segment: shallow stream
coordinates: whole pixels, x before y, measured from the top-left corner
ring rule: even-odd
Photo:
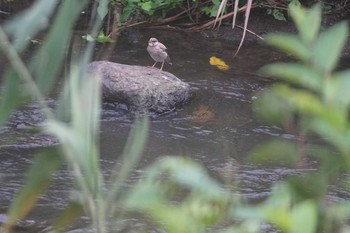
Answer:
[[[127,64],[148,66],[154,63],[145,51],[149,37],[156,37],[167,46],[173,65],[165,65],[164,70],[169,71],[192,86],[195,94],[191,101],[173,112],[151,117],[151,124],[148,141],[141,163],[144,167],[163,155],[176,155],[189,157],[203,164],[214,178],[220,180],[231,178],[239,180],[241,192],[248,198],[258,200],[267,196],[272,185],[284,176],[314,169],[313,162],[308,160],[302,169],[291,169],[283,167],[272,168],[248,163],[246,159],[247,155],[252,148],[266,140],[277,137],[281,137],[290,140],[296,140],[295,136],[287,133],[277,127],[268,125],[256,119],[251,104],[257,97],[257,92],[272,84],[256,74],[257,70],[265,64],[287,58],[258,43],[247,42],[237,57],[232,58],[237,45],[223,39],[206,38],[205,34],[155,30],[135,32],[120,38],[116,47],[111,53],[110,61]],[[15,112],[7,126],[0,130],[0,171],[1,175],[0,198],[0,210],[4,211],[8,206],[15,192],[21,187],[25,173],[31,164],[36,149],[56,144],[57,140],[38,134],[28,132],[32,125],[40,124],[42,118],[34,102]],[[104,106],[101,116],[101,166],[106,172],[112,167],[121,153],[134,118],[133,114],[121,109],[116,110],[111,106]],[[28,217],[43,226],[47,225],[67,203],[72,182],[63,168],[53,176],[53,183],[48,192],[40,198],[39,204]],[[210,56],[220,57],[232,68],[228,71],[221,71],[209,64]],[[334,201],[350,197],[347,193],[335,187],[329,197]],[[144,171],[141,167],[130,179],[136,179]],[[50,105],[55,105],[55,98],[49,98]],[[96,45],[96,54],[104,46]]]

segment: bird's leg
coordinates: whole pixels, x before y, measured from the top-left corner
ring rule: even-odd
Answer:
[[[154,68],[157,62],[155,62],[152,66],[152,68]]]
[[[163,64],[164,66],[164,61],[163,61],[160,69],[162,72]]]

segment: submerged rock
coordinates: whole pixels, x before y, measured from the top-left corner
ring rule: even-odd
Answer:
[[[131,65],[127,65],[105,61],[96,61],[89,64],[88,69],[89,75],[98,77],[101,81],[102,85],[102,91],[104,100],[110,102],[115,102],[121,104],[126,104],[130,110],[140,112],[149,111],[161,113],[173,110],[176,106],[185,102],[190,98],[191,93],[189,84],[185,83],[169,72],[161,71],[157,69],[149,67]]]
[[[36,228],[35,226],[36,222],[33,220],[17,220],[13,227],[12,232],[39,232],[39,228]],[[4,228],[3,230],[2,225],[4,225],[8,219],[8,217],[6,214],[0,213],[0,232],[3,232]]]

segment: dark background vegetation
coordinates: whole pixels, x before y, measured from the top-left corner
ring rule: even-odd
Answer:
[[[104,20],[109,21],[117,20],[120,25],[129,26],[138,22],[149,25],[162,25],[167,24],[174,25],[186,28],[193,28],[206,22],[216,15],[218,6],[221,1],[219,0],[163,0],[159,1],[151,0],[110,0],[109,7],[109,16]],[[350,15],[350,0],[298,0],[303,6],[308,7],[316,3],[321,2],[323,7],[323,23],[330,25],[344,19],[348,19]],[[251,18],[266,16],[266,18],[274,18],[281,21],[289,20],[287,10],[288,4],[294,0],[253,0]],[[0,0],[0,18],[5,19],[18,12],[29,7],[35,0]],[[95,5],[101,1],[95,0],[91,0],[86,8],[81,15],[81,23],[89,21]],[[225,13],[233,12],[233,2],[228,1]],[[241,0],[239,4],[240,7],[244,6],[247,2]]]

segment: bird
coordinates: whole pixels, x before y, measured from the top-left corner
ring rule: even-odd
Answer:
[[[149,39],[148,43],[147,50],[149,54],[155,62],[152,67],[155,67],[156,63],[161,62],[162,64],[160,70],[164,69],[163,68],[164,62],[166,62],[171,65],[172,64],[170,60],[170,58],[167,52],[166,53],[167,48],[155,38],[153,37]]]

